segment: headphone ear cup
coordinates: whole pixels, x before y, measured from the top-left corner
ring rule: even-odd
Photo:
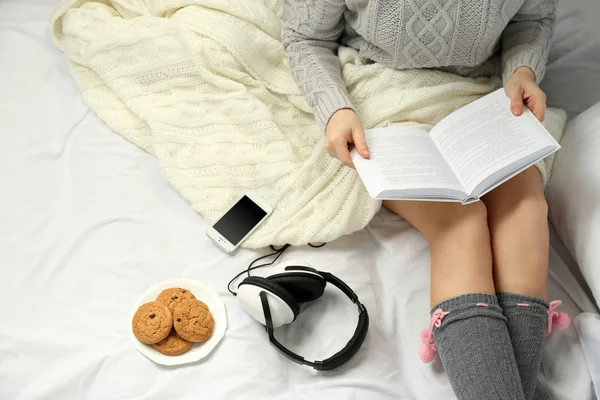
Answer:
[[[260,292],[264,291],[268,294],[269,306],[273,322],[274,328],[291,322],[296,319],[300,311],[300,306],[293,296],[284,288],[266,278],[257,276],[253,276],[244,279],[238,287],[237,299],[242,307],[247,312],[256,320],[265,325],[264,312],[260,298]]]
[[[308,274],[294,271],[282,274],[273,275],[268,278],[271,281],[276,283],[290,293],[298,303],[302,303],[315,300],[319,298],[323,295],[326,285],[325,279],[315,274]]]

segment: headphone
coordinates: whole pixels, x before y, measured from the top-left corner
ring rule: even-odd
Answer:
[[[241,307],[256,320],[265,326],[269,337],[270,343],[289,359],[302,365],[307,365],[317,370],[324,371],[335,369],[351,359],[356,353],[364,342],[368,330],[369,320],[367,310],[353,290],[341,280],[329,272],[319,271],[304,262],[292,262],[277,264],[266,277],[254,276],[248,276],[238,286],[238,290],[235,294]],[[323,295],[328,282],[343,292],[357,306],[359,315],[356,329],[352,337],[342,349],[332,356],[322,361],[309,361],[283,346],[274,336],[274,329],[293,322],[300,313],[300,304],[318,299]]]

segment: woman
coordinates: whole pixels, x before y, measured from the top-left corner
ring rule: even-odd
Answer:
[[[431,288],[432,324],[428,335],[423,335],[422,359],[431,360],[437,349],[458,399],[531,399],[534,393],[549,318],[556,315],[547,303],[549,237],[543,177],[536,167],[532,167],[486,195],[481,202],[465,206],[453,203],[386,201],[384,205],[414,225],[426,237],[431,249]],[[538,85],[544,74],[555,17],[556,0],[286,0],[283,39],[294,77],[314,111],[317,121],[326,132],[325,151],[352,168],[348,145],[353,144],[364,159],[369,156],[362,125],[354,110],[343,81],[336,51],[340,42],[359,51],[360,59],[397,69],[421,68],[436,69],[466,77],[501,76],[513,113],[519,116],[527,106],[540,121],[544,119],[546,97]]]

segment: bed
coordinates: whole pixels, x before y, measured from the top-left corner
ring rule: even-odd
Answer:
[[[47,25],[56,3],[48,0],[4,0],[0,2],[0,264],[0,399],[304,399],[450,399],[455,398],[440,363],[422,364],[418,355],[419,331],[428,324],[429,251],[423,237],[406,223],[383,209],[366,229],[316,249],[307,246],[287,250],[284,259],[303,259],[344,279],[358,294],[370,313],[370,330],[364,345],[351,361],[337,370],[322,373],[291,363],[270,347],[263,328],[242,311],[225,287],[230,278],[264,251],[241,250],[231,258],[217,249],[205,237],[206,224],[164,179],[155,159],[114,133],[85,106],[63,60],[48,36]],[[562,310],[575,317],[572,327],[548,339],[540,374],[538,392],[541,398],[589,400],[600,396],[600,319],[597,312],[600,289],[600,167],[592,152],[600,150],[600,95],[600,29],[592,23],[593,16],[600,17],[598,4],[591,0],[561,3],[553,51],[544,85],[550,103],[567,109],[570,121],[548,192],[552,224],[550,280],[550,298],[564,300]],[[154,283],[175,278],[195,278],[219,292],[226,304],[228,328],[224,339],[205,361],[181,367],[160,367],[137,352],[130,341],[130,309],[140,295]],[[310,304],[293,324],[277,331],[278,339],[308,358],[324,358],[348,340],[356,323],[356,310],[340,293],[329,289],[321,300]]]

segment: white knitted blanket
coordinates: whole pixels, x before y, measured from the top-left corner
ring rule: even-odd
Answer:
[[[167,179],[209,223],[213,223],[244,192],[253,189],[274,205],[274,214],[244,243],[246,247],[330,241],[365,227],[380,207],[380,203],[370,198],[355,171],[342,166],[323,152],[323,134],[316,126],[312,113],[291,76],[281,44],[282,0],[64,0],[53,17],[51,28],[54,42],[67,57],[70,69],[89,107],[115,131],[157,158]],[[428,128],[452,111],[497,88],[500,83],[495,79],[472,80],[436,71],[394,71],[375,64],[365,66],[351,49],[341,48],[343,74],[351,98],[366,127],[406,124]],[[561,137],[564,117],[548,112],[549,129]]]

